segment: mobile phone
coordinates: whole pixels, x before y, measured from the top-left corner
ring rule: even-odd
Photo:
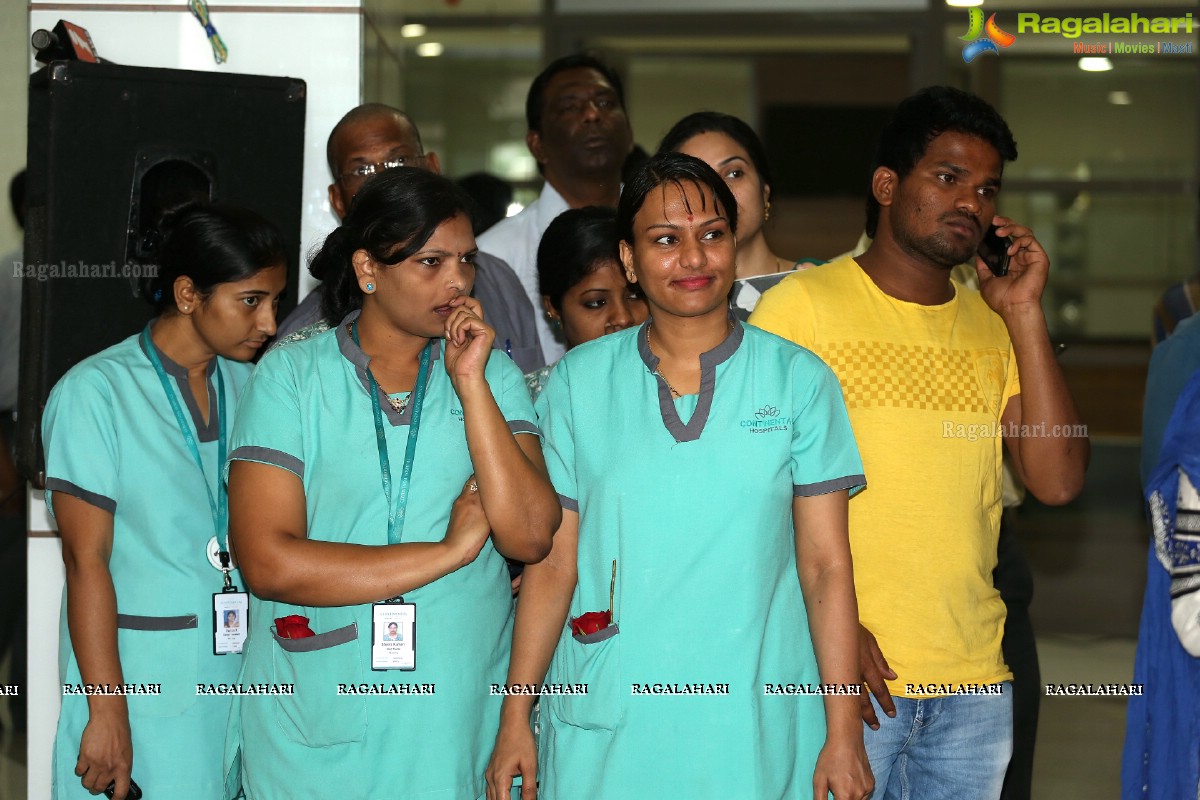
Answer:
[[[126,800],[140,800],[143,796],[139,786],[131,778]],[[108,798],[113,798],[115,794],[115,782],[111,782],[103,793]]]
[[[1009,260],[1008,250],[1013,240],[1009,237],[1002,237],[997,234],[997,226],[990,224],[977,250],[978,255],[995,277],[1003,277],[1008,274]]]

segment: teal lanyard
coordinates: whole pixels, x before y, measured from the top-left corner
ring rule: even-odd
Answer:
[[[389,511],[388,522],[388,544],[401,543],[421,414],[426,391],[432,345],[432,341],[421,350],[416,386],[413,391],[410,404],[411,414],[406,450],[399,486],[396,508],[392,510],[391,474],[385,430],[383,424],[379,396],[379,386],[369,368],[366,367],[375,428],[382,484]],[[361,349],[357,320],[350,326],[354,342]]]
[[[171,381],[159,357],[150,335],[151,323],[142,332],[142,344],[159,378],[175,416],[186,445],[200,471],[207,494],[217,537],[224,537],[220,542],[220,556],[227,581],[229,577],[228,532],[227,526],[228,510],[227,494],[220,476],[226,457],[226,414],[223,375],[218,365],[216,369],[218,403],[217,407],[218,423],[218,490],[216,498],[207,479],[198,445],[191,431],[191,427],[172,388]]]

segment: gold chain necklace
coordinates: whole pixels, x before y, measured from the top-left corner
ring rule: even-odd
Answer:
[[[663,373],[660,367],[656,367],[653,374],[661,378],[673,396],[677,398],[683,397],[681,393],[677,391]],[[657,355],[654,351],[651,340],[650,334],[652,330],[652,323],[647,328],[647,344],[651,354],[661,363],[661,359],[658,359]]]
[[[674,387],[662,372],[660,367],[656,367],[653,373],[662,379],[673,396],[680,399],[683,395],[677,390]],[[651,354],[657,359],[657,354],[654,352],[650,336],[652,329],[652,322],[647,328],[647,344]],[[732,330],[735,322],[730,318],[728,327]],[[658,359],[660,364],[662,359]]]

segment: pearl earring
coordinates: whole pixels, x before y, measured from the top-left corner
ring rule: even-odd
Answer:
[[[364,290],[368,293],[372,293],[375,291],[375,287],[373,283],[367,283]]]

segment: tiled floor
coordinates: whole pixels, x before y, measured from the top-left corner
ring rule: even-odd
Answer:
[[[15,736],[7,733],[0,736],[0,800],[25,800],[27,795],[26,778],[26,744],[24,736]]]
[[[1144,585],[1148,528],[1143,519],[1137,473],[1138,449],[1132,445],[1095,443],[1086,487],[1080,499],[1065,508],[1047,508],[1029,500],[1022,510],[1016,530],[1034,571],[1035,591],[1031,614],[1037,635],[1043,683],[1130,683]],[[1117,698],[1042,697],[1034,772],[1034,800],[1105,800],[1119,798],[1120,758],[1124,735],[1125,701]]]
[[[1034,800],[1106,800],[1119,797],[1120,762],[1125,722],[1125,700],[1117,698],[1043,697],[1040,712],[1038,737],[1034,768]],[[1131,681],[1135,639],[1056,635],[1039,637],[1039,658],[1044,683],[1127,683]]]

